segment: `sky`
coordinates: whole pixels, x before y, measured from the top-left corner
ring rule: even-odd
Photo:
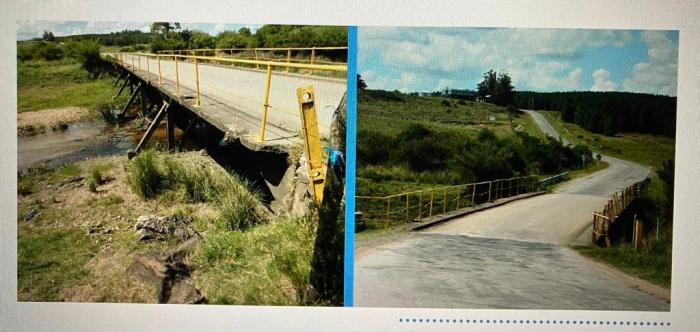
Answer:
[[[151,22],[98,22],[76,21],[18,21],[17,40],[25,40],[40,37],[42,37],[44,31],[50,31],[56,36],[62,36],[97,33],[98,34],[123,31],[124,30],[138,30],[149,33]],[[188,23],[180,22],[182,29],[199,30],[215,35],[224,30],[237,30],[244,26],[250,28],[253,33],[262,25],[242,24],[216,23]]]
[[[491,69],[510,74],[516,91],[626,91],[676,96],[678,45],[678,31],[664,31],[565,29],[438,28],[376,27],[360,27],[358,33],[358,69],[369,89],[399,90],[404,92],[433,91],[446,88],[469,89],[474,90],[485,72]]]

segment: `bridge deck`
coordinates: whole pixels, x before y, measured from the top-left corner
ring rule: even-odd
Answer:
[[[322,77],[313,75],[281,72],[273,71],[269,96],[269,106],[264,142],[259,142],[258,137],[260,130],[266,79],[266,71],[262,69],[237,67],[207,63],[199,63],[200,106],[196,106],[196,77],[194,64],[190,62],[177,61],[177,76],[175,61],[160,59],[160,81],[157,61],[136,55],[126,55],[122,66],[127,70],[174,99],[220,130],[241,139],[246,145],[261,148],[268,146],[285,146],[295,142],[301,131],[301,125],[296,90],[299,86],[314,85],[320,135],[327,137],[333,113],[340,102],[346,90],[346,84],[344,79]]]

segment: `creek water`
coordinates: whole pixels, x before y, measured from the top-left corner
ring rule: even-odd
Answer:
[[[141,135],[137,132],[117,125],[108,124],[100,119],[70,124],[65,130],[54,130],[47,128],[45,132],[26,137],[18,137],[18,170],[23,170],[27,168],[41,164],[47,164],[50,168],[85,159],[120,154],[125,154],[127,150],[135,148]]]

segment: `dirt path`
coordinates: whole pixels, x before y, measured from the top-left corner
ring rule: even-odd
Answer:
[[[553,193],[519,201],[459,218],[442,225],[380,247],[361,257],[355,262],[355,302],[357,306],[545,309],[610,310],[669,310],[669,304],[665,301],[636,289],[633,285],[598,268],[565,246],[580,236],[590,226],[591,212],[603,206],[611,193],[647,177],[651,169],[634,163],[606,156],[609,168],[571,181],[561,186]],[[542,130],[546,132],[553,129],[540,114],[530,112]]]

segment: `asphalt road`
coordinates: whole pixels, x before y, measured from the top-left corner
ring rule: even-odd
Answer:
[[[325,137],[328,133],[333,113],[339,104],[346,90],[346,80],[304,74],[288,73],[273,71],[271,80],[267,121],[296,133],[302,130],[296,88],[313,84],[316,100],[316,107],[320,134]],[[199,64],[200,95],[206,96],[205,103],[223,103],[260,120],[263,110],[266,74],[265,68],[258,69],[206,64]],[[160,72],[163,80],[171,84],[179,81],[183,95],[189,95],[193,97],[196,85],[194,63],[178,61],[176,77],[175,61],[160,60]],[[134,56],[135,67],[140,68],[143,73],[151,72],[151,81],[158,82],[158,63],[152,59],[147,64],[144,56]],[[127,56],[126,62],[130,67],[132,63],[131,56]]]
[[[355,305],[360,306],[402,307],[483,308],[665,311],[670,309],[668,303],[645,293],[608,275],[565,246],[580,237],[591,239],[583,233],[590,227],[593,211],[601,208],[613,192],[646,177],[651,170],[635,163],[607,157],[610,166],[606,169],[565,183],[553,193],[513,202],[496,208],[468,215],[438,226],[365,251],[355,262]],[[543,131],[554,130],[539,113],[527,112],[532,115]]]

